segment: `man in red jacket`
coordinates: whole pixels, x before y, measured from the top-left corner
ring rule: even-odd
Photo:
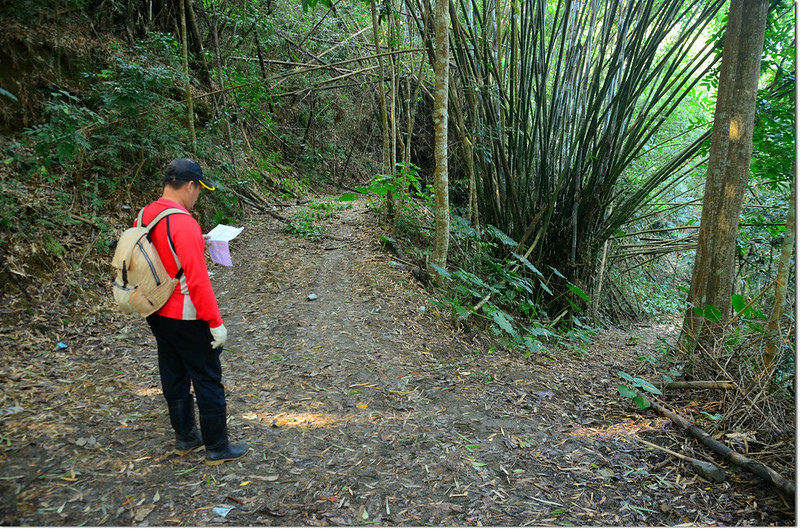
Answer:
[[[212,466],[243,457],[249,449],[246,443],[230,444],[227,433],[227,413],[220,358],[227,335],[209,276],[205,258],[203,233],[197,221],[190,215],[175,214],[165,217],[151,232],[152,241],[168,273],[181,280],[167,303],[147,320],[157,342],[159,370],[164,395],[167,402],[171,424],[176,434],[176,453],[182,456],[205,446],[207,464]],[[166,208],[179,208],[189,212],[197,202],[201,189],[214,189],[203,182],[202,168],[194,161],[182,158],[173,160],[166,168],[162,198],[145,206],[142,220],[145,225]],[[195,423],[194,400],[190,391],[190,383],[194,387],[200,418],[200,434]]]

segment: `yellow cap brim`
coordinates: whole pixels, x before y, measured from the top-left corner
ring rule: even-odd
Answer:
[[[215,190],[215,186],[212,186],[210,187],[203,182],[202,180],[198,180],[202,187],[210,191],[214,191]]]

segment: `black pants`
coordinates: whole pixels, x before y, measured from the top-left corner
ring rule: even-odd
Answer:
[[[201,320],[183,321],[153,314],[146,319],[157,341],[159,370],[164,396],[168,402],[188,398],[190,394],[190,381],[193,386],[198,407],[201,413],[218,410],[225,407],[226,403],[223,384],[221,383],[222,373],[220,358],[222,348],[212,349],[210,344],[213,339],[208,322]]]

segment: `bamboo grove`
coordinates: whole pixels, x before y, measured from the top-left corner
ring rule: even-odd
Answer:
[[[598,257],[606,243],[655,196],[697,166],[699,150],[709,136],[709,129],[689,130],[681,140],[685,147],[647,174],[630,177],[629,166],[658,135],[660,126],[717,62],[713,42],[705,42],[701,35],[723,6],[723,2],[661,2],[653,0],[626,2],[511,2],[504,5],[458,1],[452,7],[455,86],[451,94],[451,111],[462,156],[472,161],[474,189],[473,219],[496,226],[516,240],[536,266],[553,266],[588,292],[593,288],[600,269]]]

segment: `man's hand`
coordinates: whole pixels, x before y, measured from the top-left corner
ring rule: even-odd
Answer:
[[[227,331],[224,324],[217,327],[210,329],[213,339],[211,343],[211,346],[214,350],[223,346],[227,339]]]

